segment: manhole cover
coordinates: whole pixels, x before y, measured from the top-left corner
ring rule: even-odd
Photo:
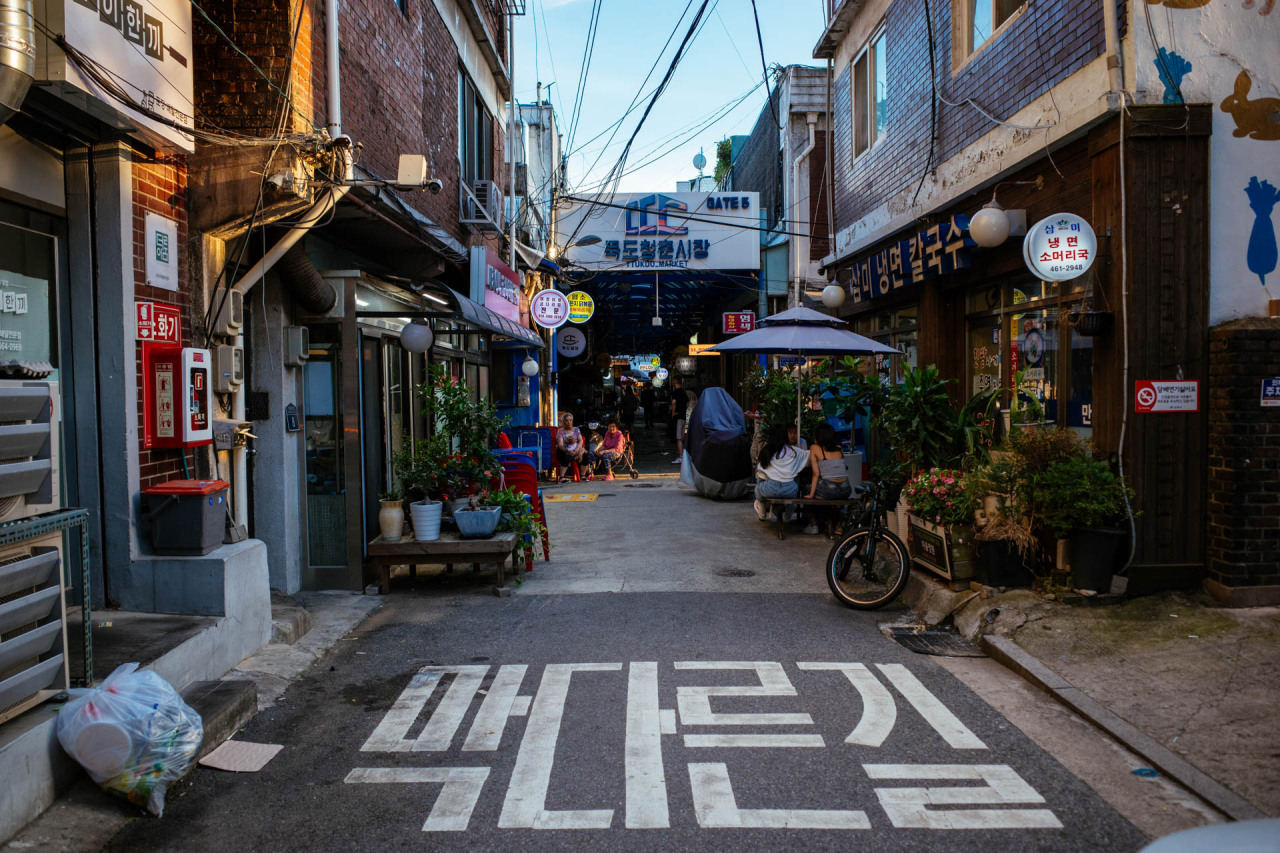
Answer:
[[[624,485],[624,487],[631,488],[661,488],[661,484],[647,483],[629,483]]]
[[[751,577],[756,575],[755,571],[743,569],[725,569],[716,572],[717,575],[723,577],[732,577],[736,578]]]
[[[890,638],[914,653],[937,656],[958,657],[987,657],[984,653],[971,643],[955,633],[912,626],[883,626],[881,630]]]

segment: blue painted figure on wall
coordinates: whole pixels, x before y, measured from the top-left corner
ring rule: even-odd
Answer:
[[[1266,289],[1266,276],[1277,269],[1278,254],[1277,241],[1271,217],[1273,208],[1280,199],[1280,191],[1267,181],[1260,181],[1255,175],[1244,190],[1249,198],[1249,205],[1255,214],[1255,221],[1251,233],[1246,258],[1248,269],[1259,277],[1262,286]]]
[[[1177,53],[1161,47],[1154,62],[1158,72],[1159,77],[1165,88],[1163,99],[1164,104],[1181,104],[1185,103],[1181,90],[1181,85],[1183,80],[1193,67],[1191,63]]]

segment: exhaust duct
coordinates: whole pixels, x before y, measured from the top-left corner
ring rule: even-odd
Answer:
[[[36,50],[31,0],[0,0],[0,124],[7,122],[20,108],[34,78]]]

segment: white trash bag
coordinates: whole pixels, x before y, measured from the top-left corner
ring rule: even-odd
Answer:
[[[62,746],[102,788],[159,817],[163,813],[164,797],[168,785],[182,776],[194,762],[203,739],[203,721],[170,684],[153,671],[141,670],[136,662],[120,666],[96,688],[71,690],[72,697],[58,713],[57,734]]]

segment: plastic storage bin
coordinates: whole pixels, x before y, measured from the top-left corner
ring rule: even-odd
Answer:
[[[172,480],[143,490],[148,503],[147,516],[150,520],[152,545],[156,554],[198,556],[210,553],[223,543],[227,515],[229,483],[219,480]]]

